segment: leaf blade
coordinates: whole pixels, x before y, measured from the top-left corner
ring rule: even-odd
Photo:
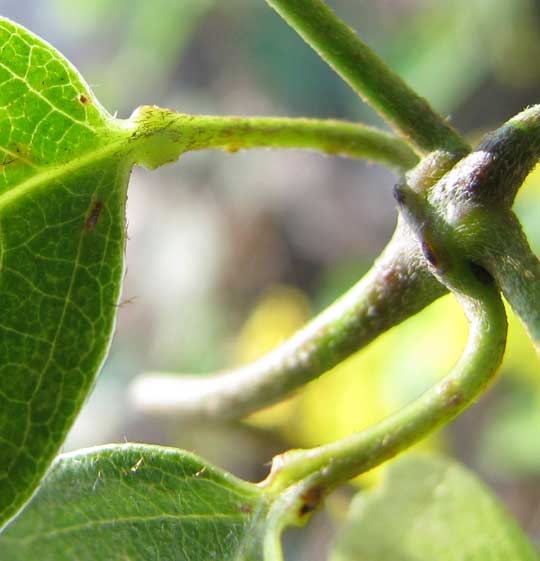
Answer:
[[[470,472],[455,462],[437,456],[406,456],[390,465],[385,486],[366,495],[358,494],[352,503],[349,523],[338,540],[337,547],[331,557],[331,561],[405,560],[424,561],[435,559],[439,561],[486,561],[504,559],[510,561],[538,561],[538,555],[521,529],[484,485]]]
[[[186,452],[154,446],[132,445],[119,445],[97,448],[66,455],[58,459],[33,501],[0,537],[0,552],[13,561],[34,560],[37,550],[42,561],[85,560],[100,561],[145,561],[149,559],[214,559],[223,561],[260,559],[261,544],[268,504],[262,490],[256,486],[237,479]]]
[[[52,47],[23,28],[0,17],[0,311],[0,528],[28,500],[56,453],[92,385],[110,344],[123,272],[125,194],[131,164],[122,149],[130,134],[102,108],[76,70]]]

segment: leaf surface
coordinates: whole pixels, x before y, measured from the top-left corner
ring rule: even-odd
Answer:
[[[110,343],[123,272],[126,188],[132,163],[127,150],[130,132],[102,108],[75,69],[53,48],[21,27],[0,17],[0,528],[28,500],[55,455],[92,385]]]
[[[330,561],[500,561],[538,561],[538,556],[525,534],[492,494],[473,474],[457,463],[442,458],[425,456],[408,456],[390,465],[385,484],[376,490],[358,494],[353,501],[347,525],[339,539]]]
[[[239,480],[186,452],[153,446],[131,445],[118,445],[89,450],[62,456],[55,462],[48,476],[29,506],[11,523],[0,537],[0,560],[5,561],[158,561],[261,561],[268,505],[262,490],[255,485]]]

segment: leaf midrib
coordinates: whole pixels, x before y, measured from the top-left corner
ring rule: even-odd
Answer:
[[[204,513],[182,514],[163,514],[144,516],[132,516],[90,520],[88,522],[65,527],[50,531],[45,534],[38,532],[31,534],[21,538],[6,536],[2,536],[2,539],[22,544],[27,544],[37,540],[43,537],[49,538],[98,527],[108,526],[112,525],[117,526],[125,524],[154,522],[166,520],[182,521],[183,520],[193,520],[232,519],[237,518],[241,520],[246,516],[240,512],[236,513]]]
[[[129,142],[131,137],[132,131],[124,130],[122,136],[116,140],[69,161],[61,164],[51,164],[49,167],[43,168],[41,172],[27,179],[0,195],[0,211],[23,196],[44,186],[51,182],[60,181],[65,177],[78,171],[83,168],[107,158],[118,152],[119,157],[124,147],[125,151],[124,157],[134,150],[135,146]]]

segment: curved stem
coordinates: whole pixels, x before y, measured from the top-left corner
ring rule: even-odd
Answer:
[[[365,277],[346,294],[275,351],[249,365],[211,375],[188,376],[169,373],[147,373],[136,379],[130,388],[131,398],[138,410],[160,414],[173,414],[185,420],[216,420],[240,418],[279,401],[306,383],[316,378],[375,339],[380,334],[421,310],[446,292],[446,288],[435,279],[427,268],[424,258],[409,226],[399,220],[396,232],[385,250]],[[173,122],[182,116],[160,108],[144,107],[134,116],[135,128],[134,142],[146,137],[151,142],[157,139],[159,144],[149,147],[144,141],[135,153],[140,162],[144,156],[163,159],[159,163],[154,159],[146,165],[159,165],[180,152],[181,134]],[[455,159],[445,152],[433,152],[414,169],[412,181],[421,183],[425,190],[455,164]]]
[[[423,258],[408,226],[400,221],[394,236],[384,252],[363,279],[347,293],[276,350],[255,362],[246,366],[212,375],[187,377],[173,374],[147,374],[136,380],[131,390],[133,400],[139,409],[160,414],[174,414],[182,418],[195,420],[239,418],[281,400],[296,389],[319,376],[370,342],[383,332],[418,312],[446,291],[426,268]]]
[[[302,37],[352,88],[355,92],[368,102],[397,130],[412,142],[418,148],[425,153],[440,149],[452,152],[465,153],[469,151],[468,145],[455,130],[430,107],[427,101],[419,96],[398,76],[343,22],[320,0],[267,0],[268,4],[278,12]]]
[[[334,487],[386,461],[414,444],[436,429],[449,422],[475,401],[493,378],[503,358],[506,343],[507,325],[505,310],[494,278],[464,252],[459,242],[460,232],[445,221],[427,199],[406,184],[402,182],[395,187],[395,194],[402,216],[418,240],[432,273],[453,292],[461,303],[469,322],[469,339],[464,352],[457,364],[447,376],[406,407],[369,429],[333,443],[310,450],[294,450],[277,457],[274,461],[270,475],[262,484],[270,493],[278,495],[287,489],[293,489],[303,482],[309,482],[313,495],[322,496]]]
[[[458,162],[430,194],[431,200],[441,208],[452,200],[462,199],[462,206],[481,205],[488,208],[507,209],[511,208],[517,193],[527,176],[537,163],[540,156],[540,105],[535,105],[518,114],[494,131],[487,134],[473,151]]]
[[[371,428],[334,443],[311,450],[292,451],[278,457],[268,478],[263,484],[273,492],[279,492],[309,477],[315,477],[315,484],[324,491],[378,465],[414,444],[437,428],[449,422],[473,402],[491,381],[503,357],[506,342],[507,326],[505,310],[495,280],[482,267],[471,261],[456,241],[456,231],[441,218],[428,200],[402,181],[395,188],[395,196],[403,217],[418,240],[433,273],[456,295],[464,310],[470,325],[468,343],[462,356],[450,374],[400,411]]]
[[[313,477],[313,484],[327,490],[384,462],[417,442],[431,432],[452,420],[476,399],[492,379],[502,359],[505,346],[507,325],[504,307],[494,284],[482,287],[479,283],[477,290],[478,294],[473,296],[458,295],[471,325],[468,344],[456,367],[441,381],[427,391],[415,401],[387,419],[367,430],[330,444],[309,450],[294,450],[278,456],[268,479],[262,484],[275,494],[308,477]]]
[[[148,167],[152,168],[177,159],[183,152],[215,148],[233,152],[243,149],[266,147],[271,148],[296,148],[316,150],[327,154],[372,160],[403,171],[409,169],[418,163],[418,157],[404,140],[374,128],[344,121],[328,120],[279,118],[189,115],[155,107],[141,107],[133,115],[130,122],[135,124],[135,159]]]
[[[488,263],[487,267],[492,273],[506,299],[523,324],[536,349],[540,354],[540,261],[532,252],[526,238],[523,236],[510,243],[494,249],[483,258]],[[514,253],[515,248],[519,250]],[[511,250],[506,252],[506,248]]]
[[[540,104],[524,110],[484,138],[475,150],[458,162],[430,192],[428,198],[448,224],[452,224],[456,232],[456,239],[470,259],[482,266],[492,275],[505,297],[524,324],[536,348],[540,350],[540,262],[531,249],[523,232],[519,221],[510,209],[524,180],[537,163],[540,156]]]
[[[469,240],[467,235],[468,231],[481,232],[481,243],[472,244],[467,249],[472,258],[490,272],[504,296],[525,327],[536,349],[540,352],[540,261],[533,252],[528,242],[517,217],[511,211],[497,214],[491,213],[488,220],[481,215],[476,221],[474,215],[470,217],[467,230],[462,233],[465,245]]]

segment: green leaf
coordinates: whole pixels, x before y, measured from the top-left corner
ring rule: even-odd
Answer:
[[[331,561],[496,561],[538,561],[539,557],[524,533],[489,490],[470,472],[455,462],[441,458],[426,456],[408,456],[390,465],[385,483],[376,490],[358,494],[353,501],[348,522],[331,557]]]
[[[267,530],[268,503],[262,490],[255,485],[239,480],[186,452],[153,446],[133,445],[120,445],[93,449],[63,456],[58,459],[34,499],[18,518],[14,520],[0,537],[0,559],[8,561],[148,561],[152,560],[227,561],[261,561],[263,539]]]
[[[0,422],[0,527],[28,500],[56,453],[90,389],[110,343],[123,272],[126,188],[132,163],[126,148],[131,133],[100,106],[76,70],[50,46],[16,24],[0,17]]]
[[[136,163],[152,169],[175,160],[185,151],[207,148],[235,149],[265,146],[314,148],[323,151],[379,159],[403,166],[403,155],[409,166],[416,162],[416,156],[399,140],[381,132],[348,123],[314,120],[217,118],[186,115],[151,106],[140,108],[126,121],[114,119],[100,105],[78,72],[52,47],[23,28],[0,17],[0,308],[2,315],[0,322],[0,529],[28,501],[52,461],[91,388],[110,344],[124,267],[126,189],[131,168]]]

